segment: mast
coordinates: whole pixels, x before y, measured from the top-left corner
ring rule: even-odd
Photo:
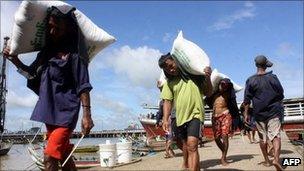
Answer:
[[[0,78],[0,132],[1,134],[4,130],[5,119],[6,109],[6,95],[7,91],[6,86],[6,59],[3,55],[3,53],[1,53],[1,61]],[[4,37],[4,40],[3,49],[6,48],[9,37]]]

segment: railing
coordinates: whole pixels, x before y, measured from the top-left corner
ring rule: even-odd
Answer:
[[[143,133],[146,131],[143,129],[136,129],[132,130],[109,130],[95,131],[91,131],[90,134],[118,134],[133,133]],[[77,131],[73,132],[76,134],[80,134],[82,132]]]
[[[303,123],[304,125],[304,103],[303,99],[299,99],[298,101],[284,101],[284,123]],[[211,125],[212,109],[205,107],[205,119],[204,123],[206,126],[210,126]]]
[[[204,124],[206,126],[211,126],[212,124],[211,119],[213,110],[206,106],[205,105],[205,109]]]
[[[304,107],[303,102],[297,102],[299,103],[291,104],[284,104],[284,112],[285,116],[299,116],[299,115],[303,116],[304,114]]]

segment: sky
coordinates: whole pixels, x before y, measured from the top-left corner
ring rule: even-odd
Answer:
[[[161,55],[171,51],[173,42],[179,31],[182,30],[185,38],[195,43],[203,49],[211,60],[211,67],[228,76],[235,82],[244,87],[247,78],[255,73],[254,57],[261,54],[266,56],[275,64],[270,69],[277,75],[284,89],[285,98],[303,97],[303,1],[190,1],[150,1],[146,2],[142,1],[66,1],[82,12],[97,25],[115,37],[117,41],[99,53],[89,65],[90,79],[93,89],[90,93],[91,97],[92,115],[95,125],[93,131],[104,129],[124,129],[131,123],[139,124],[138,115],[152,112],[141,107],[143,103],[154,106],[158,104],[159,96],[159,91],[156,86],[156,82],[159,78],[161,71],[158,66],[158,60]],[[40,126],[40,123],[31,121],[29,119],[38,97],[26,87],[26,79],[16,72],[16,68],[12,64],[8,64],[7,75],[7,101],[6,128],[12,131],[28,129],[33,126]],[[17,1],[1,1],[1,48],[3,43],[3,36],[11,36],[14,20],[14,14],[21,2]],[[36,58],[36,53],[18,55],[25,64],[29,64]],[[241,102],[243,98],[243,90],[237,94],[237,101]],[[75,130],[80,130],[79,122]],[[80,111],[80,119],[83,112]]]

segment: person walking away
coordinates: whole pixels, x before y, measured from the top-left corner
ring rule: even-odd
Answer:
[[[256,139],[255,138],[256,128],[255,121],[252,111],[253,113],[253,108],[250,106],[252,105],[250,105],[248,113],[249,120],[249,124],[245,123],[244,124],[244,131],[248,138],[250,143],[253,144],[253,143],[257,143]],[[241,112],[244,118],[244,103],[242,103],[240,109]]]
[[[253,115],[256,120],[256,125],[260,141],[260,147],[265,161],[262,162],[263,165],[268,167],[273,164],[277,170],[283,170],[279,162],[279,159],[281,147],[281,140],[280,136],[281,128],[281,119],[284,114],[283,112],[284,110],[282,103],[284,96],[284,91],[282,86],[277,76],[272,73],[272,71],[266,72],[267,68],[273,65],[264,55],[260,55],[255,58],[255,64],[257,68],[257,73],[247,79],[245,91],[244,95],[245,113],[245,122],[249,123],[249,106],[252,101],[253,109]],[[270,141],[273,147],[274,155],[274,159],[272,163],[270,161],[268,157],[267,150],[267,141]]]

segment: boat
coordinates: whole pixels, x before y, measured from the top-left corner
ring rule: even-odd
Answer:
[[[74,153],[94,153],[98,152],[99,148],[99,146],[95,145],[91,145],[89,146],[80,146],[75,149]]]
[[[147,138],[149,139],[159,136],[164,137],[165,135],[165,131],[161,128],[163,127],[156,127],[156,120],[155,118],[141,117],[140,116],[139,120],[146,132]]]
[[[13,144],[14,143],[8,142],[0,142],[0,156],[6,155],[10,150]]]
[[[284,120],[282,125],[283,129],[286,133],[290,140],[303,140],[304,128],[304,98],[292,98],[288,99],[284,99],[283,101],[284,109]],[[149,139],[154,138],[158,136],[165,136],[165,133],[161,127],[156,127],[156,119],[154,118],[149,117],[145,116],[140,116],[139,120],[146,132],[148,140]],[[213,139],[212,123],[211,121],[212,113],[212,109],[211,109],[207,106],[205,106],[205,115],[204,126],[202,130],[202,134],[205,138],[209,139]],[[146,109],[153,109],[158,110],[158,106],[150,106],[144,105],[145,110]],[[238,105],[239,107],[241,103],[239,101]]]
[[[140,122],[144,129],[145,129],[147,138],[146,143],[149,147],[149,144],[151,144],[151,141],[163,138],[164,140],[165,135],[165,131],[163,130],[161,126],[156,126],[156,118],[152,116],[156,116],[156,114],[149,113],[148,115],[142,115],[138,118]],[[141,106],[145,109],[159,110],[159,107],[157,106],[150,106],[146,104],[144,104]],[[210,132],[207,127],[207,130],[209,131],[205,132],[203,126],[201,130],[202,131],[202,135],[205,135]],[[207,108],[204,112],[209,113],[213,112],[211,110]],[[209,137],[210,137],[209,133],[208,136]],[[210,122],[211,124],[211,121]]]
[[[284,108],[284,114],[283,131],[284,129],[289,139],[292,140],[298,141],[299,140],[303,141],[304,131],[304,98],[293,98],[291,99],[285,99],[283,100]]]
[[[93,157],[87,158],[89,157],[82,157],[84,158],[78,157],[80,158],[74,158],[74,161],[77,169],[85,169],[93,167],[100,166],[100,162],[98,157],[91,158]],[[39,151],[36,151],[40,149],[41,151],[41,147],[34,146],[34,145],[30,143],[28,147],[28,151],[30,155],[30,156],[38,168],[45,171],[44,164],[43,154],[39,153]]]

